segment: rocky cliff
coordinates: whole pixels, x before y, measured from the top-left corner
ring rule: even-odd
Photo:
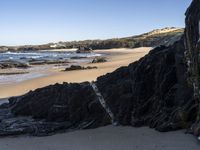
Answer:
[[[193,131],[195,135],[199,135],[200,133],[200,1],[198,0],[193,0],[193,1],[191,5],[188,9],[186,13],[186,21],[185,38],[185,42],[187,51],[186,52],[186,56],[188,64],[188,79],[191,86],[193,86],[194,92],[194,97],[197,107],[197,112],[196,121],[192,128]]]
[[[9,99],[9,104],[4,104],[0,106],[0,135],[4,136],[9,135],[23,134],[42,135],[48,135],[60,131],[65,131],[78,129],[93,128],[110,124],[129,125],[138,127],[143,126],[148,126],[159,131],[169,131],[181,129],[187,129],[197,136],[200,136],[200,126],[199,122],[200,118],[199,89],[199,64],[198,60],[199,40],[199,28],[200,0],[193,0],[191,5],[186,14],[186,28],[185,35],[179,41],[168,47],[164,46],[157,47],[144,57],[126,67],[119,68],[114,72],[98,78],[96,82],[92,83],[70,84],[66,83],[53,85],[30,92],[22,96]],[[189,83],[193,84],[193,88]]]

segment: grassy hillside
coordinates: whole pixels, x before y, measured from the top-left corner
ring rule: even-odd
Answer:
[[[173,28],[167,28],[154,30],[150,32],[135,36],[122,38],[118,38],[103,40],[94,40],[76,41],[68,42],[50,43],[42,45],[31,45],[12,47],[2,46],[0,47],[0,51],[23,51],[28,50],[26,51],[37,50],[55,49],[70,48],[74,48],[83,47],[92,48],[93,50],[100,49],[122,48],[126,48],[147,47],[155,47],[161,45],[170,45],[181,38],[182,34],[183,36],[184,29],[180,28],[175,28],[171,27]]]

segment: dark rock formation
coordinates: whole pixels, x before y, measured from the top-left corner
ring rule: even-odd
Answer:
[[[1,61],[0,64],[0,69],[16,68],[18,68],[25,69],[31,67],[27,64],[22,62],[14,61]]]
[[[115,115],[120,124],[125,125],[142,126],[147,125],[160,131],[167,131],[174,130],[187,127],[191,124],[190,119],[194,119],[191,115],[189,120],[187,116],[195,110],[188,110],[193,103],[192,98],[192,90],[187,86],[186,77],[186,66],[184,63],[184,53],[183,40],[170,47],[159,47],[153,50],[146,56],[135,63],[131,64],[127,67],[121,68],[114,72],[105,76],[97,78],[97,84],[106,101]]]
[[[100,63],[107,62],[106,58],[104,57],[97,57],[93,59],[92,62],[93,63]]]
[[[77,49],[76,53],[91,53],[93,51],[92,48],[91,48],[84,46],[79,46],[78,51]]]
[[[168,47],[162,46],[156,48],[147,55],[136,62],[131,64],[127,67],[123,67],[118,69],[112,73],[99,77],[96,82],[91,84],[87,82],[79,84],[71,84],[65,83],[61,85],[59,84],[54,85],[39,89],[33,92],[32,91],[22,96],[9,99],[9,104],[0,106],[0,135],[30,134],[35,135],[48,135],[59,131],[66,130],[66,131],[75,129],[94,128],[110,124],[114,121],[122,125],[130,125],[138,127],[143,126],[148,126],[159,131],[169,131],[186,128],[191,129],[195,135],[200,136],[199,123],[200,118],[199,87],[199,61],[198,57],[199,43],[199,26],[200,0],[194,0],[187,12],[186,25],[186,37],[180,38],[182,39]],[[185,54],[187,52],[187,58],[189,62],[189,75]],[[194,90],[188,83],[188,78],[194,86]],[[184,41],[187,43],[187,49],[185,48]]]
[[[88,82],[84,83],[78,84],[71,84],[65,83],[61,85],[58,84],[37,90],[33,92],[30,92],[23,96],[9,99],[9,107],[7,108],[0,109],[0,135],[4,136],[7,135],[24,134],[41,135],[45,135],[50,134],[54,132],[66,129],[70,129],[71,130],[76,129],[95,128],[99,126],[103,126],[110,123],[109,117],[105,111],[101,106],[92,88]],[[27,117],[21,117],[25,115]]]
[[[70,71],[81,70],[85,70],[96,69],[98,68],[94,66],[94,67],[89,66],[85,67],[84,67],[77,65],[71,65],[71,66],[65,69],[64,71]]]
[[[191,85],[194,89],[194,98],[196,106],[198,107],[197,110],[196,122],[194,124],[192,128],[194,134],[198,136],[200,136],[200,1],[198,0],[193,0],[192,4],[191,5],[188,9],[186,13],[186,22],[185,37],[185,41],[187,49],[186,57],[188,62],[189,81]]]

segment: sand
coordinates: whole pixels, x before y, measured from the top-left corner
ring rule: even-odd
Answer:
[[[5,85],[0,85],[0,98],[6,98],[8,97],[21,95],[27,93],[28,91],[47,86],[51,84],[67,82],[76,82],[91,81],[96,80],[97,77],[113,71],[122,66],[126,66],[132,62],[133,62],[139,59],[148,53],[152,48],[144,47],[143,48],[129,49],[120,49],[102,50],[98,50],[94,52],[99,53],[106,54],[107,56],[108,62],[95,64],[88,64],[85,66],[96,66],[99,68],[97,69],[91,70],[87,70],[64,72],[60,72],[60,70],[55,71],[47,76],[28,80],[20,82],[21,83],[13,83]]]
[[[192,135],[184,135],[184,131],[180,131],[164,133],[160,133],[152,129],[145,127],[140,128],[126,127],[118,127],[109,126],[90,130],[75,131],[75,132],[59,134],[47,137],[26,137],[4,138],[0,138],[0,150],[199,150],[200,146],[199,144]]]

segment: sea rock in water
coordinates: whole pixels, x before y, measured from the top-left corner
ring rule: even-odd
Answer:
[[[90,53],[94,51],[90,48],[85,46],[79,46],[78,51],[77,49],[76,53]]]
[[[180,40],[169,47],[161,46],[154,49],[147,55],[136,62],[131,64],[127,67],[121,67],[112,73],[99,77],[95,83],[97,90],[89,82],[85,82],[80,84],[75,83],[71,84],[66,83],[53,85],[30,92],[22,96],[9,99],[9,106],[0,109],[0,135],[30,134],[35,135],[48,135],[59,131],[66,130],[90,128],[94,128],[106,125],[111,124],[113,120],[119,124],[123,125],[142,126],[149,126],[159,131],[169,131],[186,128],[192,128],[192,132],[199,137],[200,133],[200,117],[199,78],[199,64],[198,60],[199,40],[200,0],[193,0],[191,7],[187,11],[185,36]],[[188,83],[188,79],[192,82],[193,88]],[[187,51],[187,57],[183,54]],[[184,40],[187,43],[185,48]]]
[[[0,61],[0,69],[16,68],[18,68],[25,69],[31,67],[26,63],[15,61],[11,61],[13,60],[9,61]]]

